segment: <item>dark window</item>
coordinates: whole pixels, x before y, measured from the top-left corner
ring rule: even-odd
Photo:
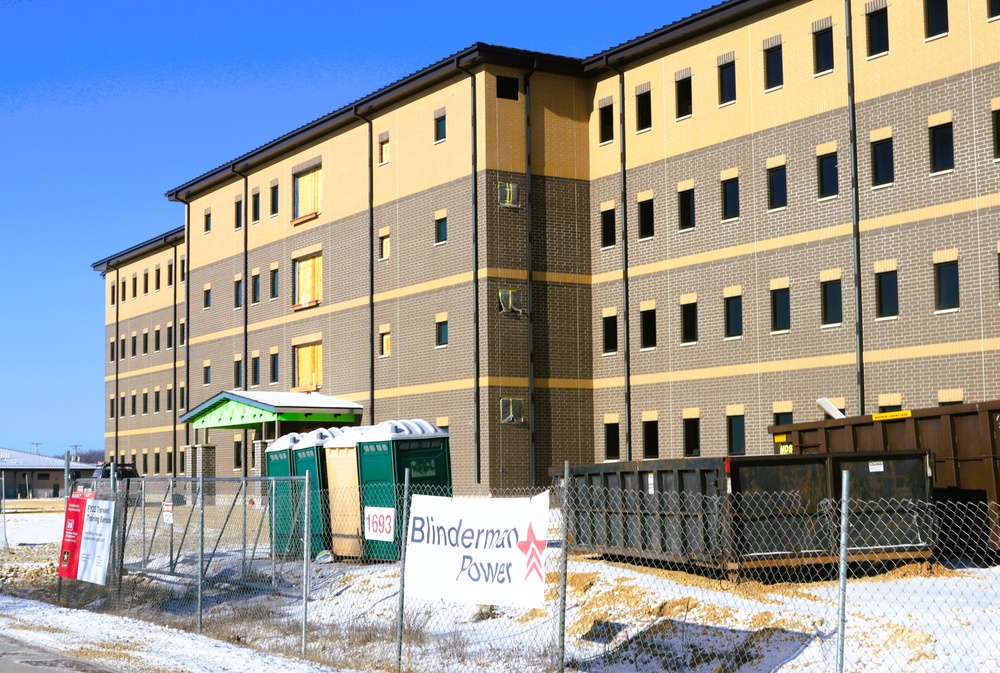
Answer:
[[[126,356],[126,341],[124,337],[122,337],[120,341],[119,359],[124,360]]]
[[[872,179],[873,185],[879,185],[894,183],[894,173],[893,142],[892,138],[888,138],[871,144],[872,160]]]
[[[180,263],[180,282],[186,282],[186,260],[181,258]]]
[[[278,185],[275,184],[270,187],[270,215],[275,215],[278,213],[279,199],[279,192]]]
[[[692,85],[690,76],[676,81],[675,85],[676,103],[676,117],[680,118],[692,115]]]
[[[109,418],[112,419],[114,418],[116,409],[116,403],[114,398],[109,398]]]
[[[142,354],[147,356],[148,352],[149,338],[148,332],[143,332],[142,337]]]
[[[161,286],[161,275],[160,268],[158,267],[154,269],[154,290],[158,292]]]
[[[896,271],[890,271],[876,274],[876,314],[878,318],[894,316],[898,315],[898,280]]]
[[[902,410],[902,405],[879,405],[878,410],[879,413],[884,413],[900,411]]]
[[[250,386],[260,386],[260,359],[257,355],[251,358],[250,379]]]
[[[445,139],[447,130],[446,121],[446,116],[443,115],[434,119],[434,138],[435,142],[441,141]]]
[[[679,229],[683,230],[695,227],[695,194],[693,188],[678,192],[678,209]]]
[[[606,105],[599,108],[599,142],[604,143],[612,141],[614,137],[613,105]]]
[[[601,211],[601,247],[607,247],[614,246],[616,242],[616,225],[615,210]]]
[[[116,350],[116,342],[112,339],[109,344],[109,361],[113,362],[115,360]]]
[[[179,326],[179,343],[182,347],[186,342],[186,324],[182,321]]]
[[[640,344],[641,348],[654,348],[656,345],[656,309],[648,309],[640,312],[640,327],[641,335]]]
[[[924,4],[925,14],[925,37],[929,38],[947,33],[949,29],[948,22],[948,15],[947,0],[925,0]]]
[[[788,425],[793,423],[793,412],[778,412],[773,414],[773,425]]]
[[[136,298],[138,295],[138,284],[137,277],[133,274],[132,281],[132,299]]]
[[[935,310],[944,310],[958,308],[960,304],[959,299],[958,261],[952,261],[934,265],[935,279]]]
[[[134,416],[137,414],[137,396],[134,392],[131,396],[131,415]]]
[[[735,63],[731,62],[718,66],[719,88],[719,105],[731,102],[736,101],[736,82]]]
[[[137,347],[137,337],[134,333],[131,337],[131,357],[136,357],[138,352]]]
[[[603,331],[603,353],[613,353],[618,351],[618,341],[617,318],[616,314],[611,316],[604,316],[602,321]]]
[[[242,469],[242,440],[234,440],[234,469]]]
[[[120,398],[119,411],[120,417],[123,418],[126,416],[126,398],[123,394]]]
[[[994,157],[1000,159],[1000,109],[992,112],[993,124]],[[995,0],[996,4],[1000,6],[1000,0]]]
[[[817,158],[818,176],[818,189],[820,198],[831,196],[838,194],[839,188],[837,153],[831,153]]]
[[[988,5],[988,18],[995,18],[1000,17],[1000,0],[989,0]]]
[[[279,353],[270,353],[270,383],[277,383],[279,380]]]
[[[168,262],[167,267],[167,287],[172,287],[174,282],[174,267],[172,262]]]
[[[186,409],[187,396],[186,395],[186,389],[182,384],[178,391],[178,405],[180,409]],[[181,453],[182,457],[185,454]]]
[[[887,9],[884,8],[879,10],[872,12],[867,15],[867,32],[868,56],[872,56],[888,52],[889,48],[889,40],[887,14]]]
[[[142,414],[147,416],[148,412],[148,392],[142,392]]]
[[[730,219],[739,217],[739,193],[738,178],[734,178],[722,181],[721,186],[722,190],[722,219]]]
[[[725,297],[725,335],[727,338],[741,336],[743,333],[743,323],[742,296]]]
[[[643,459],[654,459],[659,457],[658,422],[657,420],[642,421],[643,437]]]
[[[782,47],[779,45],[765,51],[765,83],[766,89],[771,89],[783,85],[783,76]]]
[[[790,293],[788,288],[779,288],[771,291],[771,331],[784,331],[790,329]]]
[[[639,238],[648,238],[654,236],[654,213],[653,200],[648,200],[638,202],[639,226]]]
[[[211,382],[211,365],[205,365],[203,369],[203,384],[208,386]]]
[[[235,360],[234,363],[234,388],[238,388],[242,387],[243,383],[243,365],[242,360]]]
[[[685,457],[695,457],[700,456],[700,418],[687,418],[683,420],[683,444]]]
[[[153,334],[154,334],[153,342],[154,341],[153,347],[155,352],[159,352],[161,348],[160,329],[155,329]]]
[[[270,298],[273,299],[277,298],[279,295],[279,269],[270,269]]]
[[[113,284],[110,287],[110,304],[113,305],[116,303],[116,294],[117,286]]]
[[[211,214],[209,211],[204,214],[204,232],[208,234],[211,230],[212,225]]]
[[[260,278],[259,274],[253,274],[251,280],[251,301],[255,304],[260,302],[260,292],[261,294]]]
[[[242,279],[234,281],[234,308],[241,308],[243,304],[243,283]]]
[[[260,217],[260,196],[259,192],[252,194],[251,205],[251,221],[255,222],[259,221]]]
[[[168,388],[165,395],[166,401],[166,411],[171,412],[173,409],[173,389]]]
[[[768,170],[768,209],[784,208],[787,204],[787,197],[786,166],[778,166]]]
[[[618,460],[620,457],[620,428],[619,423],[607,423],[604,425],[605,445],[605,460]]]
[[[448,326],[448,321],[435,322],[435,330],[436,346],[443,346],[447,345],[449,341]]]
[[[937,172],[955,168],[954,167],[953,128],[951,122],[933,127],[929,129],[930,136],[931,172]]]
[[[160,472],[160,453],[153,453],[154,461],[154,473],[159,474]]]
[[[441,243],[446,241],[448,236],[447,227],[447,217],[434,220],[435,243]]]
[[[234,229],[241,229],[243,224],[243,204],[242,200],[240,200],[235,202],[234,207]]]
[[[840,279],[821,283],[821,302],[822,324],[826,325],[833,324],[837,324],[842,322],[842,304],[841,283]]]
[[[211,307],[211,288],[206,288],[203,293],[203,307],[207,309],[207,308]]]
[[[497,76],[496,81],[496,95],[498,99],[518,100],[519,94],[519,78],[503,76]]]
[[[173,349],[173,325],[168,325],[166,329],[166,349]]]
[[[651,129],[652,125],[651,93],[647,91],[636,95],[636,129],[639,131]]]
[[[161,397],[159,390],[154,390],[154,413],[159,413],[161,409],[160,401]]]
[[[727,416],[727,449],[729,455],[743,455],[746,449],[745,438],[745,416],[741,415]]]
[[[833,32],[831,27],[823,30],[818,31],[813,34],[814,50],[814,73],[821,73],[834,69],[834,63]]]
[[[692,343],[698,341],[697,303],[694,302],[681,305],[681,339],[682,343]]]
[[[149,276],[148,271],[144,271],[143,276],[143,293],[144,295],[148,294],[149,290]]]

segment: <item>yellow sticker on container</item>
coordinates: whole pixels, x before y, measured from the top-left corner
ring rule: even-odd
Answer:
[[[794,445],[789,443],[779,445],[779,454],[783,455],[794,454]]]
[[[784,442],[788,439],[786,434],[776,434],[773,437],[773,442],[778,443]]]
[[[910,418],[912,415],[910,410],[901,410],[899,411],[877,413],[872,415],[872,420],[875,422],[899,419]]]

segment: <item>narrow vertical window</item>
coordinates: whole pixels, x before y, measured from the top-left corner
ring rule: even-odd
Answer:
[[[951,123],[947,123],[929,128],[930,139],[931,173],[954,169],[953,127]]]
[[[447,131],[446,116],[443,112],[440,116],[436,116],[434,120],[434,141],[439,142],[445,140]]]
[[[693,302],[681,305],[681,343],[695,343],[698,339],[698,326],[697,303]]]
[[[993,126],[993,143],[994,147],[993,154],[995,159],[1000,159],[1000,110],[996,110],[992,112]],[[1000,0],[996,0],[996,4],[1000,5]]]
[[[133,274],[132,281],[132,298],[135,299],[138,295],[138,285],[137,276]]]
[[[115,305],[116,303],[117,285],[113,283],[110,287],[110,304]]]
[[[764,51],[765,60],[765,87],[768,90],[783,86],[783,70],[782,47],[780,44]]]
[[[233,382],[234,388],[241,388],[243,385],[243,364],[242,360],[234,360],[234,375]]]
[[[890,317],[898,315],[898,282],[896,270],[876,274],[876,314],[878,318]]]
[[[206,287],[203,291],[203,308],[207,309],[211,307],[211,299],[212,301],[211,293],[211,289]]]
[[[251,199],[251,221],[256,222],[260,220],[260,196],[259,192],[253,192]]]
[[[442,347],[448,345],[449,341],[449,336],[448,321],[446,320],[435,322],[435,343],[436,347]]]
[[[656,348],[657,342],[656,309],[651,309],[640,311],[640,347],[644,349]]]
[[[387,259],[390,257],[391,247],[391,242],[390,237],[388,234],[379,238],[379,259]]]
[[[768,208],[772,210],[787,207],[787,201],[786,166],[782,165],[767,170],[768,186]]]
[[[722,219],[726,220],[738,218],[740,213],[739,202],[739,184],[738,177],[725,180],[721,182],[722,202]]]
[[[109,362],[114,362],[116,355],[116,342],[112,339],[109,343]]]
[[[379,353],[381,357],[389,357],[391,354],[391,332],[382,332],[380,336],[380,351]]]
[[[279,189],[277,184],[272,184],[270,187],[270,215],[272,216],[277,215],[279,206]]]
[[[1000,18],[1000,0],[988,0],[988,19]]]
[[[659,457],[658,420],[646,420],[642,422],[643,438],[643,459],[654,459]]]
[[[616,242],[616,221],[614,208],[601,212],[601,247],[606,248],[614,246]]]
[[[842,303],[841,280],[837,279],[821,283],[821,316],[823,325],[832,325],[842,323]]]
[[[211,212],[207,211],[204,214],[204,233],[210,233],[212,226],[212,221]]]
[[[683,445],[685,457],[696,457],[700,456],[700,418],[685,418],[683,421]]]
[[[434,229],[435,243],[442,243],[447,241],[448,235],[447,218],[445,217],[434,220]]]
[[[386,165],[389,161],[389,143],[388,139],[378,142],[378,165]]]
[[[159,292],[161,285],[161,269],[157,266],[154,270],[154,291]]]
[[[930,38],[942,35],[947,34],[949,29],[947,0],[924,0],[925,28],[925,37]]]
[[[746,453],[745,419],[745,415],[731,415],[727,417],[727,449],[728,455],[742,455]]]
[[[234,229],[237,230],[241,229],[243,225],[243,204],[242,200],[237,200],[234,204]]]
[[[279,269],[275,268],[270,270],[270,299],[276,299],[279,295]]]
[[[736,78],[735,63],[731,61],[718,66],[719,90],[719,104],[722,105],[736,101]]]
[[[270,353],[270,383],[277,383],[279,380],[279,353]]]
[[[166,412],[172,412],[174,407],[174,393],[172,388],[168,387],[165,394],[166,408]]]
[[[685,230],[695,227],[695,193],[693,188],[684,190],[678,192],[678,214],[679,230]]]
[[[934,264],[935,300],[935,310],[941,310],[957,309],[960,305],[958,265],[957,261]]]
[[[614,129],[613,104],[607,104],[599,107],[599,143],[603,144],[613,141],[614,135]]]
[[[742,295],[731,297],[725,297],[725,337],[730,338],[742,336],[743,332],[743,324]]]
[[[819,198],[823,198],[837,195],[839,191],[839,183],[837,153],[836,152],[817,157],[817,166],[818,192]]]
[[[261,294],[261,290],[260,275],[255,273],[251,278],[251,301],[254,305],[260,302]]]
[[[640,239],[653,237],[654,233],[654,203],[652,199],[638,202],[639,228],[639,237]]]
[[[894,172],[893,139],[889,138],[871,144],[872,168],[872,182],[874,186],[890,184],[894,182]]]
[[[250,363],[250,385],[255,387],[260,385],[260,360],[259,356],[252,356]]]
[[[172,287],[174,283],[174,269],[173,262],[169,261],[167,264],[167,287]]]
[[[241,308],[243,305],[243,279],[239,279],[234,281],[234,308]]]
[[[675,85],[676,109],[676,117],[679,119],[692,115],[692,90],[691,77],[689,76],[676,80]]]
[[[889,52],[889,39],[887,15],[887,9],[883,8],[878,10],[868,13],[866,18],[867,28],[867,36],[868,56],[871,57]]]
[[[153,346],[154,352],[159,352],[161,349],[160,329],[156,328],[154,331],[154,342]]]
[[[143,271],[143,295],[149,294],[149,275],[148,271]]]
[[[652,124],[651,94],[648,90],[636,95],[636,127],[637,131],[651,130]]]
[[[616,353],[618,349],[618,338],[617,315],[604,316],[602,320],[603,334],[603,353],[607,354]]]
[[[166,329],[166,347],[168,350],[173,348],[174,332],[173,325],[168,325]]]
[[[828,28],[813,33],[814,74],[819,74],[825,72],[832,71],[834,67],[834,55],[833,32],[832,28]]]
[[[620,427],[618,422],[612,423],[604,423],[605,460],[619,460],[620,456]]]

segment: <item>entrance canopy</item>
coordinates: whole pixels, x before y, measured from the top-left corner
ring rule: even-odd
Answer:
[[[352,424],[359,420],[363,409],[362,405],[339,398],[308,392],[264,392],[236,390],[221,392],[181,416],[179,420],[190,424],[195,428],[217,428],[250,429],[260,428],[262,423],[270,422],[303,421],[322,425],[339,423]]]

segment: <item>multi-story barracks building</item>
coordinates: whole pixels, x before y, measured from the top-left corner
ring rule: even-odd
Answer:
[[[614,460],[772,452],[768,425],[823,418],[814,401],[823,396],[850,414],[998,398],[1000,387],[1000,0],[838,0],[731,0],[582,60],[478,43],[168,191],[183,208],[184,226],[95,263],[105,282],[107,455],[137,462],[146,474],[185,473],[182,448],[212,443],[219,476],[260,468],[250,448],[270,431],[205,432],[179,419],[222,391],[269,392],[316,391],[360,406],[359,423],[422,417],[450,430],[455,485],[503,487],[547,483],[550,466]]]

